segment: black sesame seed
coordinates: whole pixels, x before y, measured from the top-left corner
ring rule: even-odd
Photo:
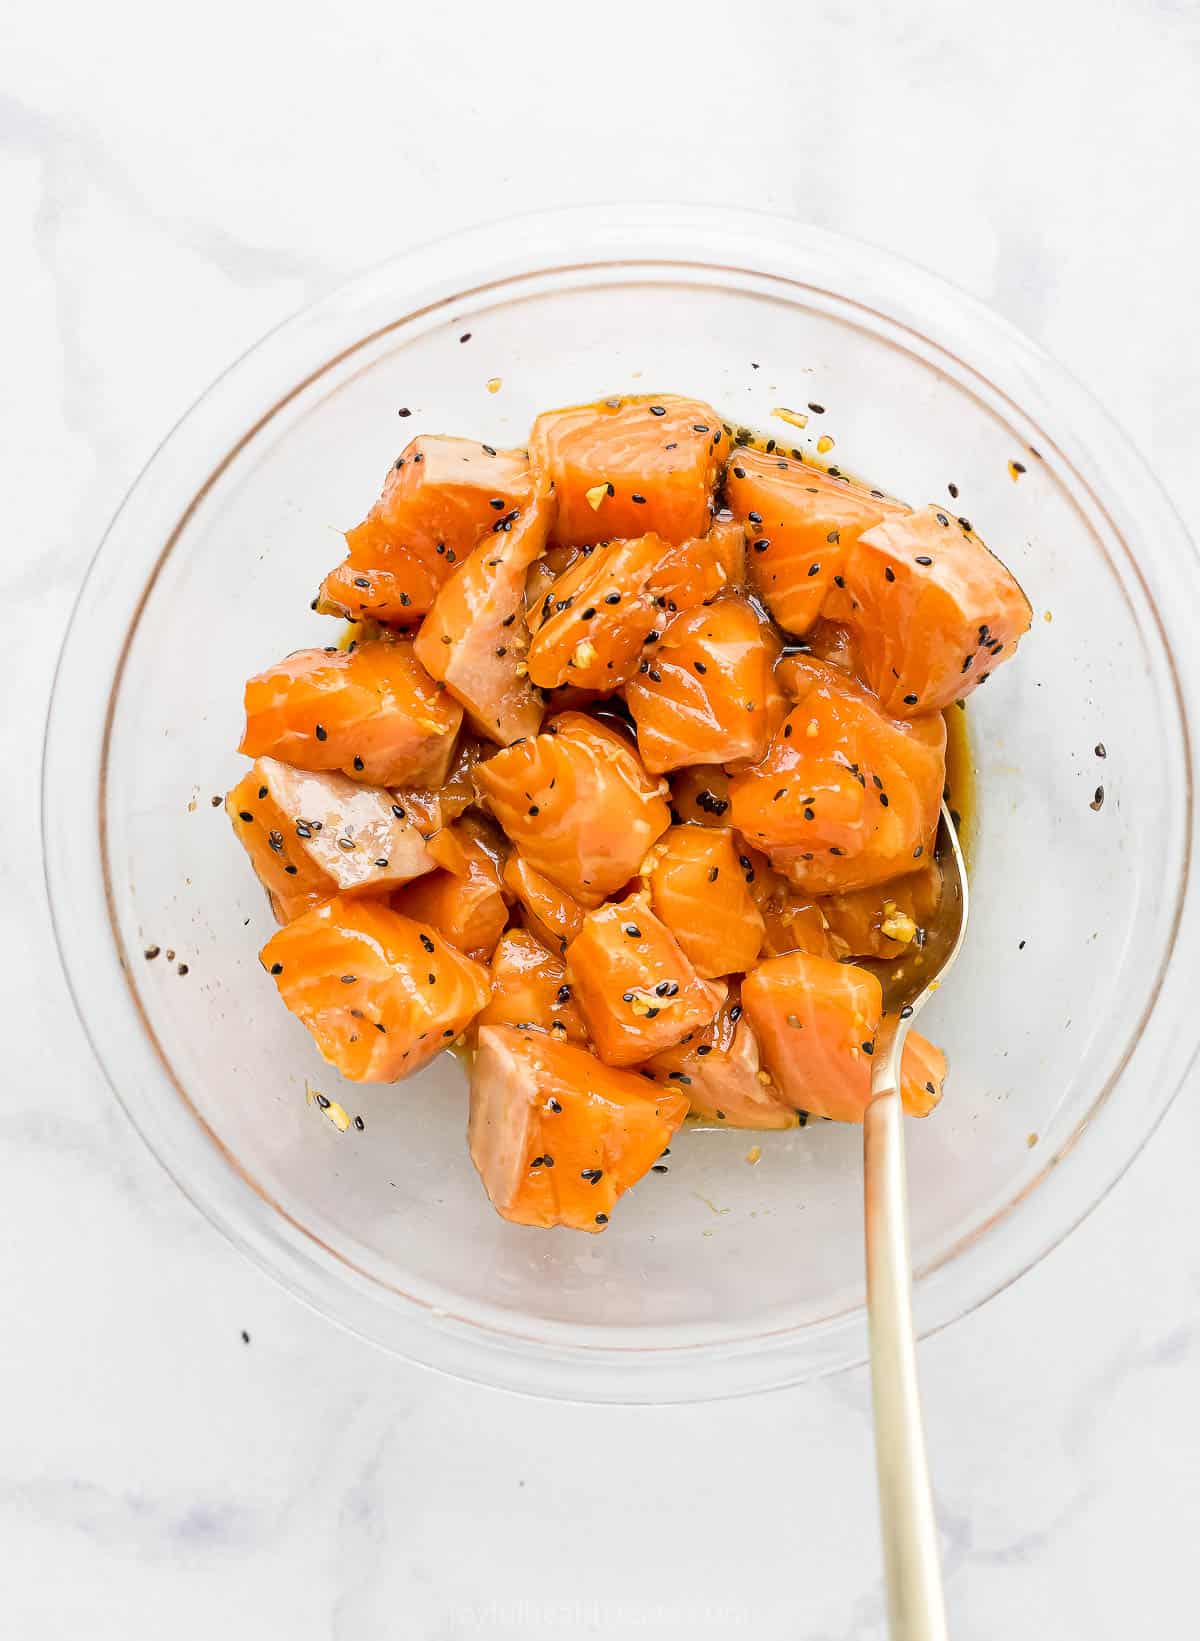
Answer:
[[[1096,786],[1094,797],[1089,807],[1095,811],[1099,811],[1103,805],[1105,798],[1105,791],[1103,785]]]
[[[144,949],[144,956],[146,960],[152,960],[156,958],[160,955],[161,949],[158,945],[151,945]]]
[[[623,931],[629,938],[641,939],[641,931],[634,923],[629,923],[623,926]]]
[[[905,1005],[900,1011],[899,1017],[902,1019],[907,1019],[911,1017],[914,1011],[911,1005]]]
[[[323,742],[327,739],[327,732],[323,725],[318,723],[315,727],[315,736],[318,741]]]
[[[708,881],[711,883],[717,881],[719,874],[719,866],[712,866],[708,872]]]
[[[735,466],[733,470],[734,476],[740,479],[744,479],[746,476],[746,470],[741,467]]]
[[[698,674],[703,675],[707,673],[707,667],[705,663],[697,660],[693,664],[695,670]]]
[[[472,334],[471,332],[465,332],[459,338],[460,344],[468,342],[471,338]]]
[[[810,807],[805,807],[803,811],[804,818],[809,821],[812,821],[815,817],[815,811]]]
[[[753,551],[761,554],[765,552],[771,545],[769,538],[759,538],[752,543]]]
[[[914,693],[904,695],[903,699],[905,704],[914,705],[918,703],[918,696]]]
[[[655,416],[660,417],[665,416],[666,412],[665,407],[655,405],[650,407],[650,413]]]
[[[598,1168],[589,1168],[580,1171],[580,1178],[591,1184],[598,1183],[603,1177],[603,1170]]]
[[[942,512],[937,512],[935,516],[940,525],[944,527],[948,527],[949,521],[947,517]]]
[[[928,567],[932,565],[933,561],[932,557],[928,555],[923,554],[915,556],[915,563],[924,567]]]
[[[651,1172],[652,1171],[659,1174],[664,1174],[669,1171],[669,1167],[662,1163],[653,1165]]]
[[[808,410],[814,414],[825,414],[825,407],[815,402],[809,402],[807,406]]]
[[[873,1041],[864,1041],[861,1045],[862,1052],[869,1056],[874,1054],[875,1049],[875,1045]]]
[[[533,803],[528,810],[528,815],[531,817],[536,817],[540,812],[539,806]]]
[[[653,1019],[657,1017],[660,1012],[660,1008],[656,1006],[647,1009],[646,1018]]]
[[[618,592],[612,592],[605,596],[604,602],[608,605],[613,606],[618,605],[621,601],[621,594]]]
[[[819,563],[815,563],[809,566],[807,574],[810,578],[818,574],[821,567]]]
[[[254,818],[252,813],[243,809],[242,811],[239,811],[239,819],[246,823],[252,822]]]
[[[895,582],[896,578],[895,573],[891,566],[885,566],[885,577],[888,582]]]
[[[330,1102],[327,1096],[316,1091],[315,1098],[318,1105],[322,1110],[328,1110],[330,1107]]]
[[[271,965],[270,972],[273,975],[277,975],[283,972],[283,967],[282,963],[276,962]]]
[[[1105,744],[1101,742],[1096,744],[1094,748],[1094,755],[1098,758],[1105,759],[1107,755]]]
[[[555,1097],[550,1097],[547,1102],[547,1109],[554,1114],[561,1114],[563,1108],[560,1102]]]
[[[595,1214],[595,1224],[604,1225],[609,1222],[609,1216],[603,1212]]]
[[[362,772],[365,767],[362,757],[356,754],[353,759],[353,768],[358,772]]]

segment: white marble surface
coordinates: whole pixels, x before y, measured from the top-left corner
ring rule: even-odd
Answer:
[[[768,1398],[688,1410],[574,1410],[471,1389],[382,1357],[313,1316],[251,1269],[193,1211],[143,1150],[107,1092],[76,1025],[52,949],[38,868],[35,756],[59,630],[100,530],[162,432],[216,373],[268,326],[363,264],[465,221],[569,199],[682,197],[775,208],[891,246],[962,282],[1044,342],[1121,415],[1199,531],[1200,355],[1194,311],[1200,9],[1184,0],[1018,0],[990,13],[941,0],[896,8],[686,4],[358,6],[213,1],[201,8],[48,1],[0,8],[1,448],[7,527],[0,553],[0,610],[9,685],[0,695],[4,780],[0,1007],[7,1046],[0,1175],[6,1237],[0,1259],[0,1628],[17,1641],[288,1636],[289,1641],[742,1634],[764,1641],[872,1641],[884,1633],[864,1374]],[[1023,1634],[1063,1641],[1195,1634],[1192,1569],[1200,1520],[1200,1215],[1194,1181],[1200,1129],[1195,1081],[1126,1179],[1070,1242],[1010,1292],[922,1349],[954,1634],[983,1641]]]

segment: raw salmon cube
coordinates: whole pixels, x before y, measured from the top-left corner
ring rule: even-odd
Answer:
[[[870,1097],[872,1055],[882,1013],[882,994],[879,980],[867,970],[798,952],[764,961],[743,979],[741,1002],[757,1037],[760,1051],[779,1097],[798,1110],[840,1121],[861,1122]]]
[[[931,1042],[916,1031],[910,1029],[903,1051],[901,1063],[901,1099],[904,1110],[910,1115],[918,1117],[928,1116],[940,1101],[947,1069],[946,1055]]]
[[[226,797],[225,808],[259,878],[271,896],[281,921],[285,922],[338,893],[387,892],[435,869],[418,830],[397,809],[388,791],[362,786],[334,772],[304,772],[270,758],[261,758]]]
[[[471,1155],[493,1205],[503,1217],[520,1224],[545,1227],[564,1226],[591,1232],[603,1230],[620,1195],[644,1176],[657,1161],[686,1116],[688,1102],[682,1093],[652,1089],[643,1079],[604,1065],[578,1045],[556,1040],[557,1035],[493,1025],[481,1029],[471,1077],[469,1140]]]
[[[479,1028],[494,1024],[549,1031],[569,1041],[586,1043],[587,1031],[567,978],[566,967],[561,957],[553,955],[534,935],[520,928],[506,932],[497,946],[491,962],[491,999],[477,1018]]]
[[[558,506],[555,540],[564,546],[583,546],[653,532],[674,543],[704,534],[709,525],[714,481],[727,440],[713,407],[696,400],[670,395],[619,398],[544,413],[534,422],[529,451],[536,471],[553,480]]]
[[[358,568],[349,557],[325,576],[314,606],[319,613],[337,616],[352,622],[368,619],[395,626],[412,626],[432,605],[442,579],[416,557],[397,550],[391,553],[389,567]]]
[[[717,1016],[708,1026],[652,1058],[642,1070],[666,1085],[687,1094],[692,1114],[727,1126],[776,1131],[798,1126],[797,1110],[778,1097],[768,1072],[763,1068],[754,1031],[742,1009],[736,988],[732,990]]]
[[[529,678],[546,690],[567,684],[607,692],[614,690],[635,671],[649,633],[661,623],[656,596],[648,585],[667,548],[658,536],[651,534],[628,540],[616,540],[582,557],[547,590],[539,614],[539,622],[529,650]]]
[[[508,922],[508,908],[502,888],[502,868],[493,851],[487,847],[480,828],[467,819],[445,828],[428,841],[427,850],[439,869],[393,896],[391,904],[399,913],[435,928],[449,943],[479,961],[488,962]]]
[[[764,923],[738,860],[732,830],[675,825],[654,847],[648,881],[654,913],[669,929],[701,978],[714,979],[750,968],[758,956],[764,933]]]
[[[396,578],[396,590],[408,589],[414,611],[421,602],[430,579],[435,591],[470,552],[496,519],[529,502],[534,487],[527,455],[519,450],[503,450],[455,437],[422,435],[412,440],[389,471],[381,494],[363,522],[346,534],[350,566],[370,574],[391,570]]]
[[[740,448],[731,455],[726,472],[726,499],[730,509],[743,526],[747,548],[748,579],[780,625],[790,632],[805,634],[818,618],[824,600],[840,569],[846,553],[861,532],[889,514],[905,512],[903,505],[821,469],[781,455]]]
[[[488,971],[445,942],[435,930],[397,913],[378,900],[337,896],[282,927],[262,949],[261,961],[275,979],[282,1000],[308,1029],[323,1057],[350,1081],[392,1082],[416,1072],[460,1034],[490,998]]]
[[[724,590],[738,587],[745,580],[745,541],[741,524],[725,513],[715,516],[707,534],[666,547],[650,581],[651,591],[663,600],[663,608],[669,615],[713,600]]]
[[[670,823],[667,805],[627,740],[616,731],[581,714],[568,711],[553,719],[537,737],[515,744],[476,766],[476,783],[498,821],[531,867],[567,890],[582,907],[595,906],[634,877],[649,847]]]
[[[582,927],[583,909],[571,895],[548,878],[533,869],[518,850],[514,848],[504,868],[503,880],[506,891],[520,903],[527,926],[551,951],[562,953]]]
[[[659,642],[648,647],[624,694],[637,728],[639,750],[648,771],[658,774],[698,762],[710,764],[762,759],[771,738],[773,710],[783,700],[772,673],[780,649],[773,633],[744,599],[731,595],[673,618]]]
[[[747,545],[747,565],[750,582],[780,625],[787,631],[803,635],[817,619],[849,549],[862,533],[890,514],[903,513],[902,505],[826,472],[778,455],[740,448],[731,455],[726,472],[726,500],[735,517],[744,523]]]
[[[871,695],[838,670],[803,655],[790,658],[798,699],[761,763],[735,778],[730,786],[730,822],[802,891],[818,894],[864,887],[916,871],[933,847],[945,777],[945,725],[940,716],[905,721],[887,718]]]
[[[884,710],[900,718],[937,712],[964,698],[1015,653],[1018,641],[1031,625],[1030,604],[1015,578],[964,523],[934,505],[913,514],[889,517],[861,536],[843,564],[842,585],[833,587],[824,614],[849,628],[855,673],[878,695]]]
[[[670,930],[650,909],[647,896],[637,895],[601,907],[586,914],[581,932],[569,946],[566,955],[569,978],[597,1052],[607,1064],[622,1066],[637,1065],[713,1019],[726,994],[723,985],[701,979]]]
[[[440,590],[415,642],[415,653],[430,675],[442,682],[465,709],[476,730],[502,745],[538,732],[544,704],[527,677],[529,637],[523,612],[527,571],[545,548],[553,503],[540,494],[524,506],[499,515],[469,556]]]
[[[448,774],[463,709],[424,671],[407,640],[381,638],[359,644],[349,651],[301,650],[249,680],[245,687],[246,726],[239,750],[252,758],[269,756],[311,771],[339,770],[364,784],[380,786],[416,785],[437,786]]]

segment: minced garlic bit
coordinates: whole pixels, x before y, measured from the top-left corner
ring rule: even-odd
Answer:
[[[808,415],[783,407],[775,407],[770,414],[800,429],[806,428],[808,423]]]
[[[762,1155],[762,1151],[761,1146],[757,1145],[752,1146],[745,1156],[745,1161],[749,1164],[754,1165],[758,1163]]]
[[[307,1105],[315,1103],[332,1124],[342,1133],[350,1127],[351,1119],[342,1106],[311,1086],[306,1080],[305,1085]]]
[[[493,377],[486,382],[487,389],[489,393],[494,394],[500,391],[502,384],[502,379],[498,377]]]
[[[1052,622],[1053,618],[1052,612],[1048,609],[1043,612],[1043,620],[1048,624]]]
[[[771,1081],[771,1076],[770,1072],[764,1069],[760,1069],[756,1074],[757,1080],[764,1085],[770,1085]]]
[[[598,510],[608,493],[607,483],[601,483],[585,491],[586,498],[593,510]]]
[[[807,723],[805,733],[807,738],[814,738],[819,734],[820,726],[819,721],[814,718]]]
[[[1035,1132],[1030,1132],[1027,1136],[1026,1143],[1028,1148],[1033,1149],[1039,1141],[1039,1135]]]
[[[901,911],[893,901],[886,901],[883,909],[884,913],[880,931],[888,938],[901,943],[907,944],[913,942],[917,933],[917,925],[911,916]]]
[[[576,646],[573,656],[573,663],[576,668],[583,668],[588,666],[596,660],[597,656],[596,648],[590,641],[584,640]]]
[[[818,453],[823,454],[827,453],[834,448],[835,442],[832,436],[823,433],[818,439],[817,444],[817,449]]]

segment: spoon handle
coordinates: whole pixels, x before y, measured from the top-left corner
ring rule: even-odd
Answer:
[[[877,1470],[891,1641],[946,1641],[947,1631],[940,1565],[917,1376],[911,1297],[911,1273],[904,1152],[903,1109],[896,1087],[876,1095],[866,1111],[864,1130],[867,1292]]]

